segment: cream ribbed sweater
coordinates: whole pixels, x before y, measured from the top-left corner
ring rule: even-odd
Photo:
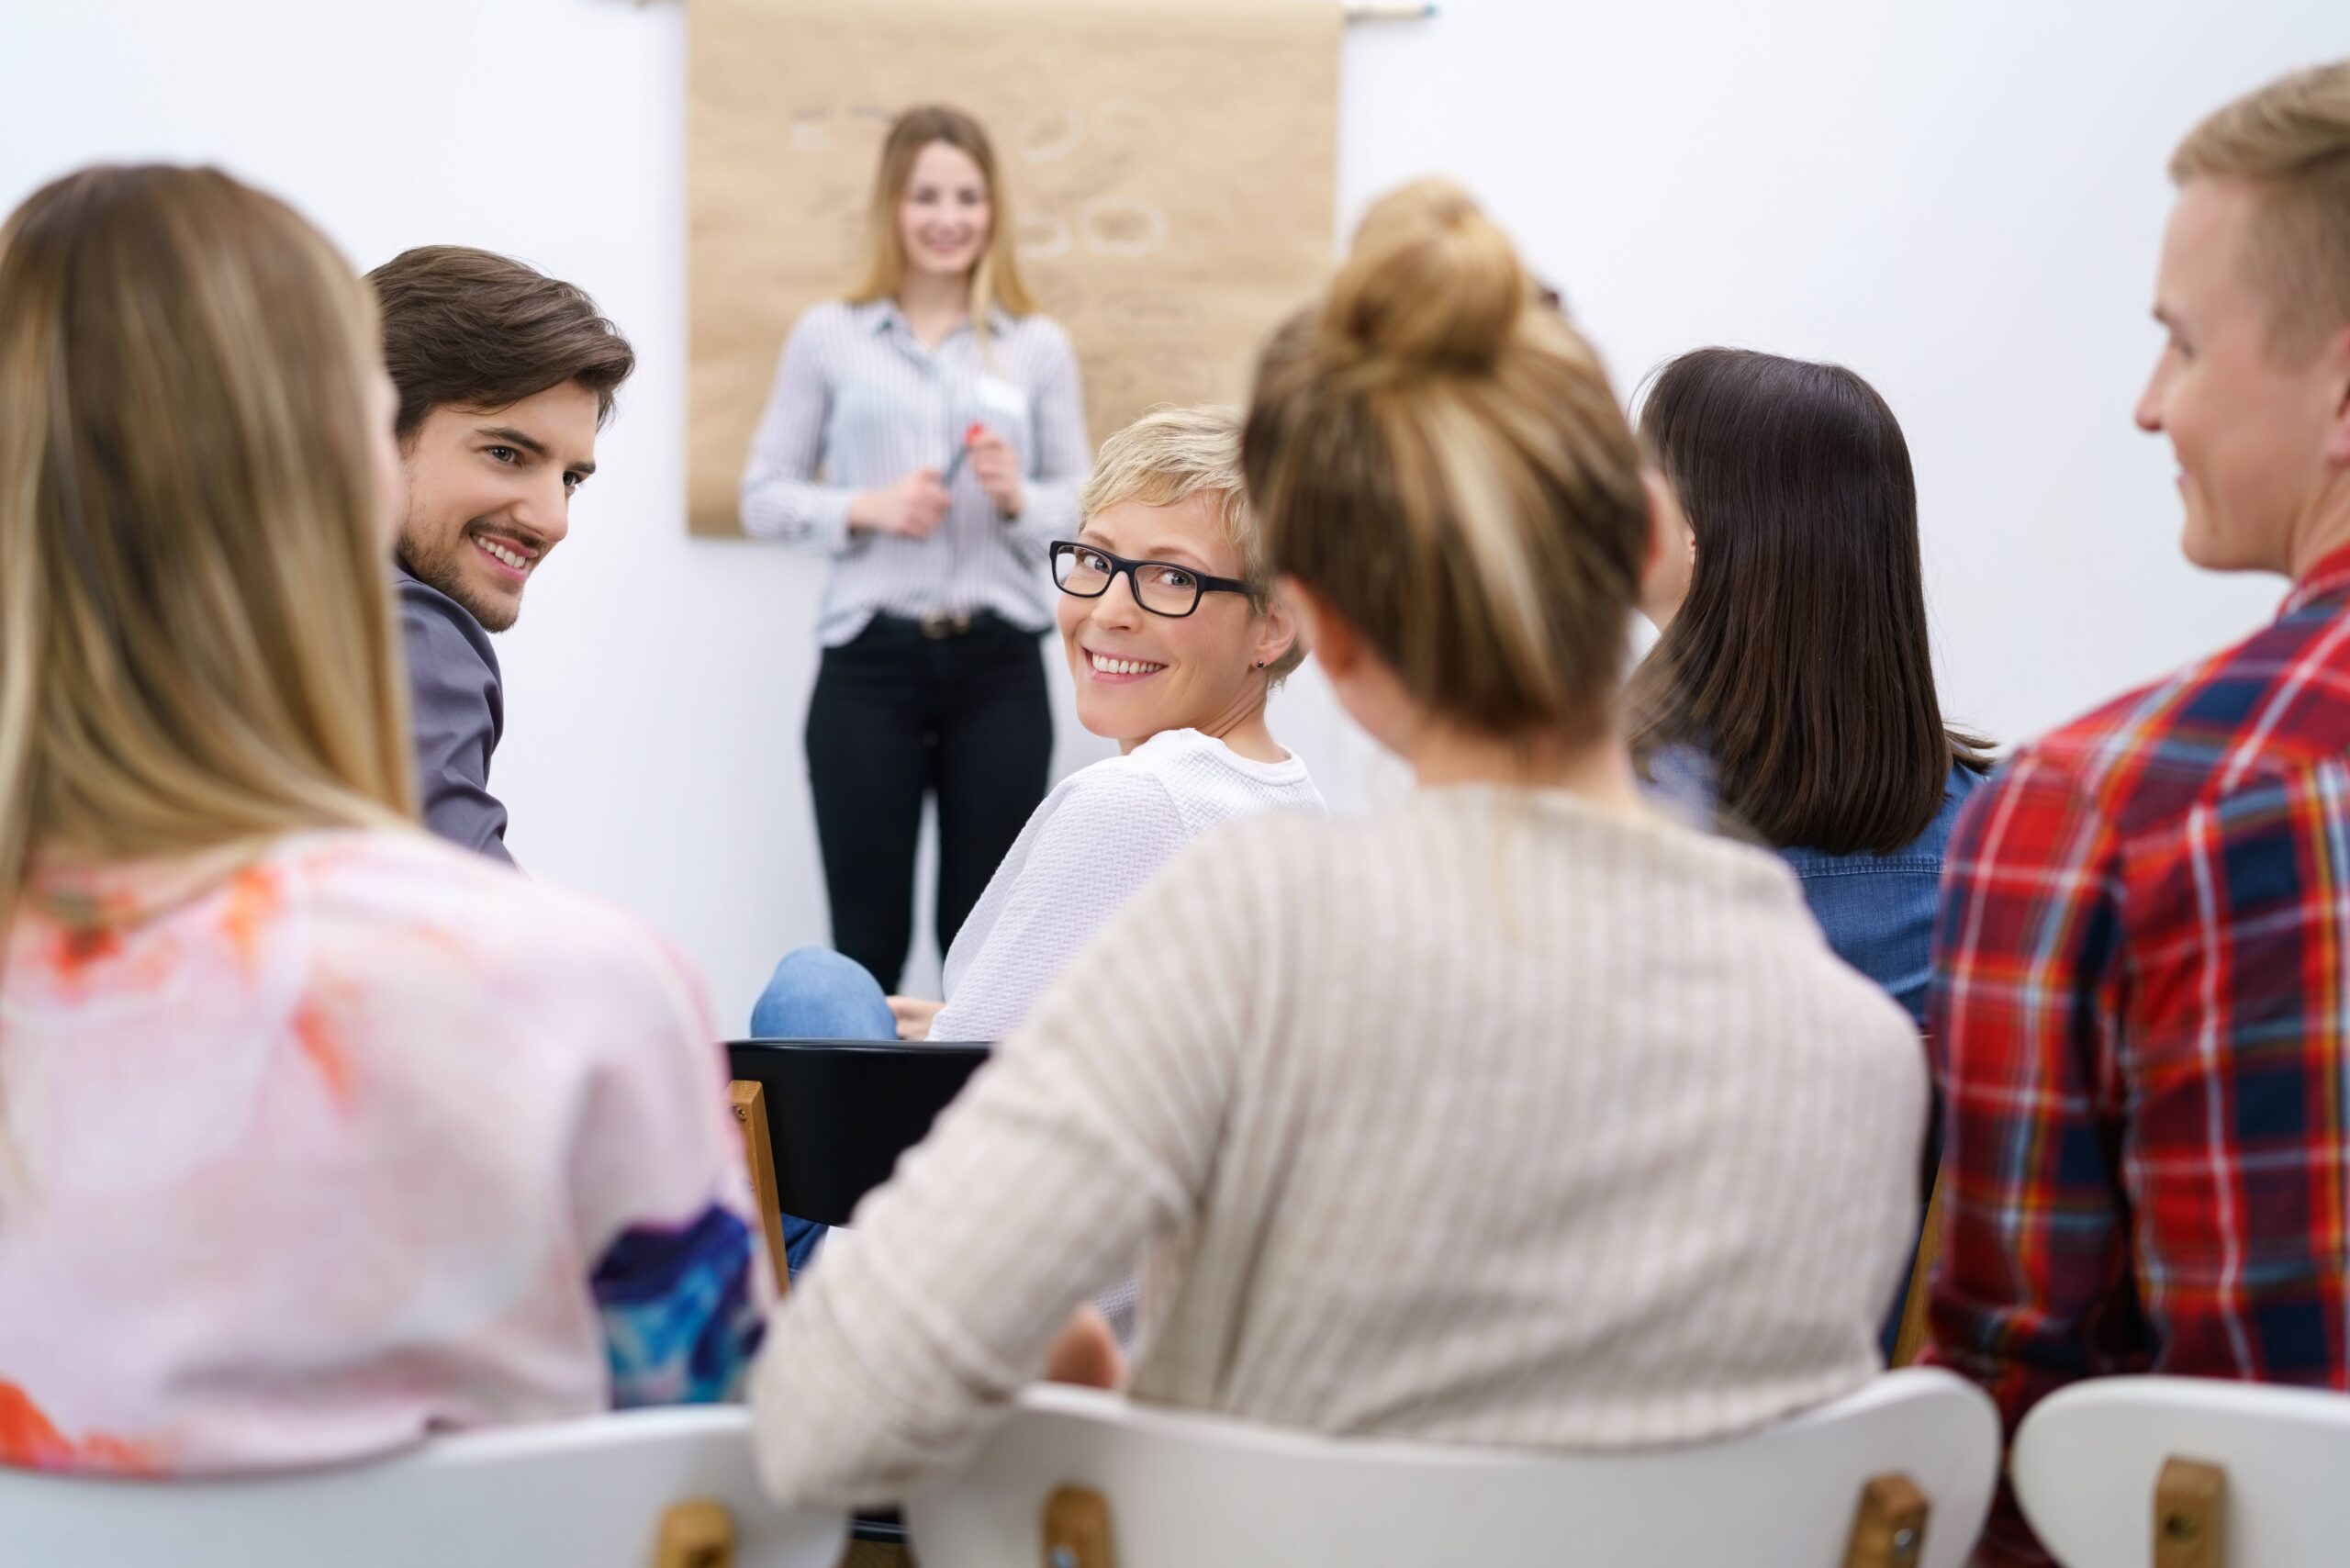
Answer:
[[[1530,1447],[1603,1447],[1694,1439],[1734,1432],[1851,1391],[1876,1370],[1875,1338],[1908,1250],[1927,1095],[1923,1054],[1900,1009],[1830,955],[1786,868],[1771,856],[1549,791],[1432,790],[1364,822],[1264,817],[1226,824],[1191,846],[1102,930],[854,1223],[856,1244],[827,1256],[781,1309],[755,1377],[763,1471],[789,1498],[878,1502],[962,1456],[1022,1383],[1070,1310],[1148,1250],[1133,1394],[1318,1431]]]

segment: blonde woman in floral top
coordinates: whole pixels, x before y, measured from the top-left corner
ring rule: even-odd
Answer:
[[[0,229],[0,1464],[100,1472],[188,1475],[318,1463],[388,1450],[435,1430],[728,1395],[756,1343],[766,1281],[711,1024],[684,969],[627,917],[441,845],[417,830],[386,566],[398,471],[368,297],[333,250],[290,209],[210,170],[95,168],[39,191]]]

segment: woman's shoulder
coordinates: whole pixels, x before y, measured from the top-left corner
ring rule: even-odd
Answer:
[[[537,880],[511,868],[418,832],[386,830],[308,835],[286,841],[269,857],[287,889],[299,888],[319,940],[350,949],[349,962],[336,968],[355,976],[379,971],[397,985],[447,983],[468,994],[494,995],[509,980],[543,998],[584,993],[606,1007],[630,999],[660,1011],[674,1007],[679,989],[692,995],[692,979],[680,959],[638,918],[595,897]]]
[[[833,299],[820,302],[804,309],[793,323],[789,336],[794,342],[818,346],[843,339],[856,324],[859,315],[867,307],[846,299]]]
[[[1178,806],[1162,758],[1144,756],[1159,736],[1131,752],[1102,758],[1065,777],[1049,793],[1043,812],[1050,818],[1071,823],[1118,815],[1175,814]]]
[[[795,330],[844,325],[853,320],[857,314],[867,308],[866,304],[845,298],[834,298],[820,301],[806,308],[796,319]]]
[[[1919,852],[1930,854],[1938,861],[1945,852],[1959,818],[1971,799],[1983,788],[1992,775],[1990,767],[1974,767],[1964,761],[1954,761],[1947,778],[1942,804],[1914,848]]]
[[[1223,740],[1192,728],[1162,732],[1138,745],[1126,760],[1152,769],[1178,799],[1217,817],[1259,809],[1286,809],[1321,812],[1326,809],[1304,759],[1286,750],[1278,760],[1263,760],[1240,754]]]
[[[1056,319],[1039,309],[1018,315],[1004,313],[999,324],[1007,339],[1015,340],[1025,348],[1045,355],[1074,356],[1073,342],[1064,326]]]
[[[1284,749],[1279,761],[1266,761],[1249,757],[1235,750],[1226,741],[1193,727],[1161,731],[1136,745],[1124,759],[1162,773],[1202,764],[1229,771],[1280,779],[1307,776],[1306,765],[1297,754]]]
[[[1426,886],[1485,876],[1494,865],[1519,866],[1557,879],[1579,897],[1699,900],[1713,906],[1774,920],[1801,906],[1796,879],[1774,853],[1696,828],[1649,802],[1636,807],[1595,802],[1562,790],[1486,783],[1420,788],[1369,813],[1330,817],[1282,817],[1245,820],[1221,831],[1253,835],[1232,840],[1270,859],[1330,878]]]

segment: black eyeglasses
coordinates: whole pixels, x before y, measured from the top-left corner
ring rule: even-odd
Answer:
[[[1105,593],[1117,575],[1126,575],[1137,603],[1148,612],[1178,619],[1192,614],[1204,592],[1230,592],[1258,598],[1259,589],[1244,580],[1206,575],[1175,563],[1129,560],[1081,543],[1063,541],[1052,543],[1050,553],[1054,577],[1061,591],[1073,597],[1096,598]]]

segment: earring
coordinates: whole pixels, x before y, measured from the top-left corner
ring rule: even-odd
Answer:
[[[1256,661],[1254,667],[1259,669],[1266,667],[1265,661]]]

